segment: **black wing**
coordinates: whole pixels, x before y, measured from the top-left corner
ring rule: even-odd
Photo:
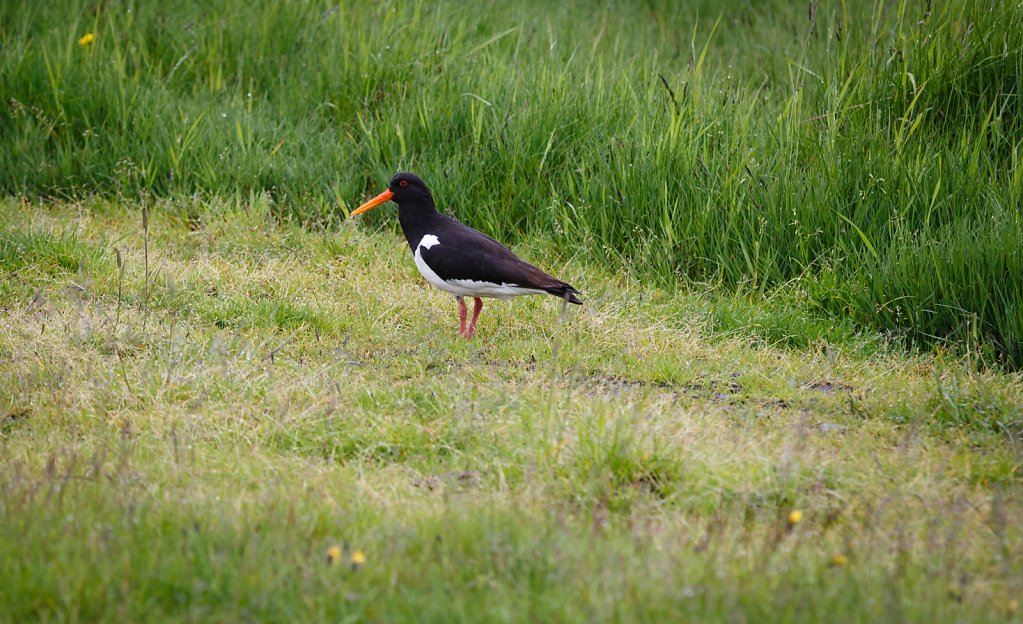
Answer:
[[[553,277],[537,267],[519,258],[505,246],[492,238],[447,216],[437,234],[440,243],[428,249],[421,248],[420,253],[426,262],[442,280],[454,279],[479,281],[500,284],[514,284],[521,287],[538,289],[560,297],[568,296],[570,303],[583,303],[574,295],[579,292],[568,284]]]

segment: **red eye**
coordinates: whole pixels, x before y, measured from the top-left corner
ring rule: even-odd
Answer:
[[[405,187],[408,185],[408,181],[406,180],[403,180],[399,181],[399,186],[404,187]]]

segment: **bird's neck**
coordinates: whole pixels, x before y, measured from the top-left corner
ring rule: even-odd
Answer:
[[[413,252],[424,235],[430,234],[441,215],[437,212],[433,202],[423,202],[414,204],[400,204],[398,212],[399,223],[409,245]]]

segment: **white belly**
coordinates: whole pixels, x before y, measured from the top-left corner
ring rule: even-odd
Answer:
[[[424,246],[428,249],[440,243],[439,239],[433,235],[425,235],[414,252],[414,261],[419,271],[430,284],[440,289],[458,296],[489,297],[504,299],[516,296],[538,294],[547,294],[543,290],[521,287],[517,285],[505,283],[500,284],[489,282],[469,280],[444,280],[431,269],[422,256],[421,250]]]

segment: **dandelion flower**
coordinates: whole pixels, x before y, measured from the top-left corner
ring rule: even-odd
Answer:
[[[93,43],[95,39],[95,35],[92,32],[84,34],[78,41],[79,46],[87,46]]]
[[[328,563],[332,564],[336,564],[340,560],[342,553],[340,547],[334,545],[327,548],[327,559]]]
[[[803,517],[803,512],[800,510],[794,510],[789,513],[788,518],[789,524],[793,525],[797,524],[802,521]]]
[[[353,551],[350,557],[350,560],[353,566],[359,566],[366,562],[366,557],[365,553],[361,550],[357,549],[358,550]]]
[[[848,564],[848,558],[843,554],[836,554],[832,559],[832,564],[837,567],[842,567]]]

